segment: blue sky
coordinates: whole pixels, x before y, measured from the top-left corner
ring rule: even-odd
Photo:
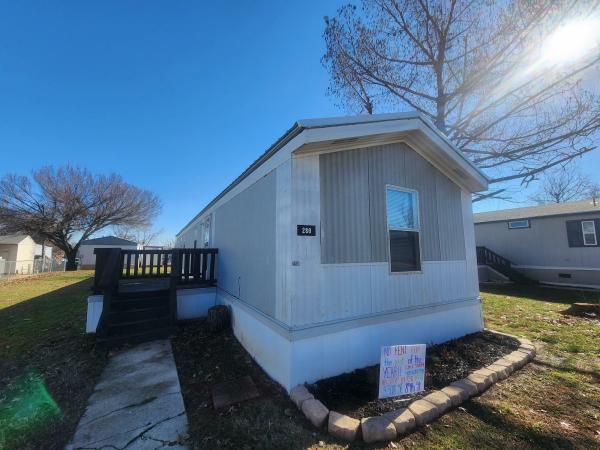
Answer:
[[[165,238],[176,232],[298,119],[346,114],[326,92],[328,76],[320,61],[324,48],[322,36],[324,15],[333,16],[341,1],[194,2],[190,1],[15,2],[3,1],[0,6],[0,173],[12,172],[26,174],[43,165],[75,164],[97,172],[117,172],[130,182],[158,193],[165,207],[155,226],[165,229]],[[599,154],[584,158],[583,168],[600,167]],[[477,208],[509,207],[496,201]]]

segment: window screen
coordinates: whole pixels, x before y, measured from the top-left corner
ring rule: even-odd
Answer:
[[[389,243],[389,259],[391,272],[398,272],[415,271],[420,270],[419,225],[418,202],[418,196],[416,192],[388,186],[386,189],[386,201],[387,223]]]
[[[595,225],[594,221],[583,221],[581,222],[583,237],[583,242],[585,246],[597,246],[597,239],[596,234]]]

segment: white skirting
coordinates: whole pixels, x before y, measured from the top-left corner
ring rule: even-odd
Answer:
[[[420,343],[435,344],[483,330],[483,322],[480,302],[475,300],[454,304],[442,309],[423,309],[417,314],[413,311],[407,312],[405,319],[393,314],[393,320],[385,321],[385,315],[379,323],[344,328],[338,331],[298,338],[301,333],[286,330],[239,301],[218,290],[217,302],[231,306],[233,332],[246,349],[268,374],[288,390],[301,383],[314,381],[378,363],[381,346],[387,345]]]
[[[90,295],[87,300],[87,312],[86,329],[86,333],[95,333],[96,331],[103,307],[103,295]]]
[[[212,287],[209,288],[181,289],[177,291],[177,316],[178,320],[184,320],[202,317],[207,315],[208,309],[216,304],[216,288]]]

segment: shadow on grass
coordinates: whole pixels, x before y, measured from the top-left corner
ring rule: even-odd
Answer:
[[[565,366],[558,364],[554,364],[548,361],[538,359],[535,360],[535,364],[539,365],[555,370],[562,372],[573,372],[581,375],[588,376],[592,377],[595,381],[595,382],[600,383],[600,373],[592,370],[587,370],[579,368],[572,366]]]
[[[106,351],[97,351],[93,337],[85,334],[86,300],[92,280],[86,279],[39,295],[4,308],[0,310],[0,409],[0,449],[62,449],[68,442],[99,376],[106,362]]]
[[[489,426],[502,431],[502,434],[507,434],[517,438],[527,444],[526,448],[552,449],[593,448],[597,445],[596,441],[584,435],[578,435],[571,439],[562,434],[554,432],[547,432],[513,421],[499,410],[497,408],[477,402],[470,401],[462,405],[468,412]]]
[[[570,289],[562,289],[551,287],[544,287],[540,285],[520,285],[516,284],[506,285],[502,285],[480,284],[480,292],[496,295],[500,295],[511,296],[554,303],[562,303],[571,304],[577,302],[589,302],[596,303],[600,301],[600,291],[589,291]]]

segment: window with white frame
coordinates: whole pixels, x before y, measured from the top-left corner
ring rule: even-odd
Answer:
[[[592,220],[588,221],[583,221],[581,222],[583,237],[583,244],[586,246],[597,246],[597,239],[595,226],[595,222]]]
[[[515,229],[528,228],[530,227],[530,223],[528,219],[520,219],[522,220],[517,220],[509,221],[508,224],[508,228],[511,229]]]
[[[386,208],[390,272],[400,272],[419,271],[421,268],[419,238],[420,228],[418,198],[418,192],[393,186],[386,186]]]

